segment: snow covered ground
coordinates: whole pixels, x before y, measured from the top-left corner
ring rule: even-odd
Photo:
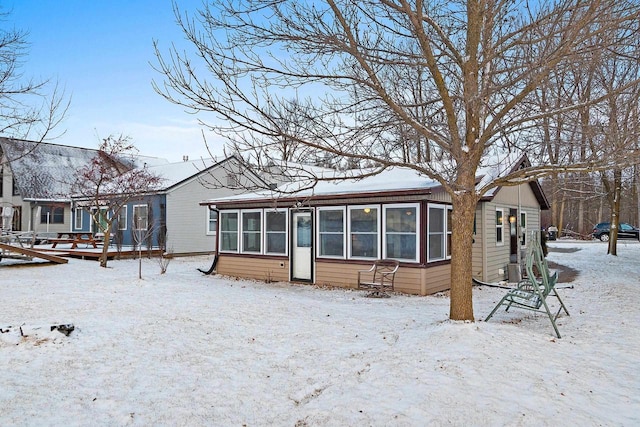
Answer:
[[[364,292],[279,283],[269,284],[202,275],[195,267],[208,267],[209,257],[173,259],[164,276],[155,260],[144,260],[142,281],[137,279],[137,260],[114,261],[104,270],[94,261],[71,260],[65,265],[0,268],[0,326],[23,326],[27,329],[57,323],[73,323],[76,328],[68,337],[54,331],[20,337],[14,330],[0,335],[0,425],[62,425],[363,426],[480,426],[519,425],[640,426],[640,243],[620,243],[618,257],[607,256],[605,244],[598,242],[558,241],[549,243],[553,248],[578,248],[577,252],[551,252],[548,259],[581,271],[572,288],[559,290],[572,316],[558,319],[563,339],[557,339],[546,316],[520,310],[500,311],[488,322],[482,321],[504,293],[504,289],[474,287],[475,323],[451,322],[447,320],[449,299],[446,294],[426,297],[395,295],[387,299],[364,298]]]

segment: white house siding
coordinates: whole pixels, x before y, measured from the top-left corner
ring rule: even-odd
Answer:
[[[216,246],[215,233],[207,235],[208,207],[199,206],[199,202],[210,197],[212,190],[204,187],[198,180],[194,179],[169,191],[166,196],[167,251],[177,254],[198,253],[210,253],[215,251]]]
[[[224,188],[211,188],[211,184],[207,185],[204,183],[224,183],[229,173],[226,167],[220,167],[206,172],[174,187],[167,191],[166,202],[167,250],[176,255],[187,254],[210,253],[216,251],[216,236],[215,232],[207,234],[208,221],[208,207],[198,204],[204,200],[238,194],[241,191]]]
[[[497,209],[504,209],[505,221],[508,216],[509,209],[517,209],[521,212],[526,212],[527,218],[526,231],[528,240],[531,231],[540,229],[540,211],[539,204],[529,185],[520,185],[520,192],[517,187],[503,187],[492,201],[483,203],[482,207],[484,228],[486,232],[486,238],[482,242],[485,256],[484,263],[485,267],[482,276],[485,281],[494,282],[507,279],[507,275],[509,262],[510,248],[508,228],[505,224],[503,245],[496,244],[496,236],[495,213]],[[473,275],[477,273],[476,268]]]

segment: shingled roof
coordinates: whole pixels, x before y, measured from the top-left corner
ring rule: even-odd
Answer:
[[[97,155],[98,150],[94,149],[31,141],[0,137],[0,154],[4,154],[10,167],[17,187],[23,199],[28,200],[47,200],[70,201],[71,188],[76,178],[77,171],[89,163]],[[145,165],[164,164],[168,160],[151,157],[137,156],[129,160],[136,167],[141,167]]]

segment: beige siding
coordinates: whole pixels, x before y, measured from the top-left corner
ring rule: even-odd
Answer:
[[[271,259],[255,257],[227,256],[221,253],[216,272],[220,274],[235,277],[248,278],[265,281],[289,281],[289,262],[283,259]],[[395,291],[413,294],[426,295],[445,290],[450,287],[450,267],[447,263],[433,267],[425,268],[400,267],[396,276],[395,283]],[[357,275],[359,270],[367,270],[372,264],[337,263],[318,260],[315,264],[315,284],[323,286],[334,286],[348,288],[357,288]]]
[[[496,209],[503,209],[505,213],[505,221],[510,209],[518,209],[522,212],[526,212],[527,218],[526,230],[527,240],[532,230],[539,230],[540,222],[540,211],[538,202],[529,185],[525,184],[518,187],[503,187],[491,202],[483,203],[484,218],[483,225],[486,232],[486,241],[484,241],[485,255],[484,263],[483,280],[490,282],[495,282],[507,279],[510,252],[509,231],[508,224],[504,229],[504,241],[502,245],[496,244],[496,232],[495,215]]]
[[[216,269],[217,273],[224,275],[235,277],[251,278],[252,279],[271,282],[285,281],[289,281],[289,265],[288,261],[281,259],[262,258],[254,257],[250,258],[234,256],[225,256],[221,253]]]
[[[484,264],[484,258],[485,250],[484,250],[486,238],[482,225],[484,222],[484,217],[485,213],[483,209],[485,204],[480,203],[476,209],[476,233],[474,236],[472,247],[472,271],[473,277],[485,281],[484,273],[485,271]]]

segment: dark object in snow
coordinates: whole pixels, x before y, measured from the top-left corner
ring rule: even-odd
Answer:
[[[208,275],[212,274],[215,270],[218,260],[218,255],[217,253],[214,257],[212,264],[208,270],[204,270],[199,268],[197,268],[197,270],[206,275]]]
[[[70,336],[69,335],[75,328],[73,324],[60,324],[58,325],[52,325],[50,330],[52,331],[56,330],[62,333],[66,336]]]

